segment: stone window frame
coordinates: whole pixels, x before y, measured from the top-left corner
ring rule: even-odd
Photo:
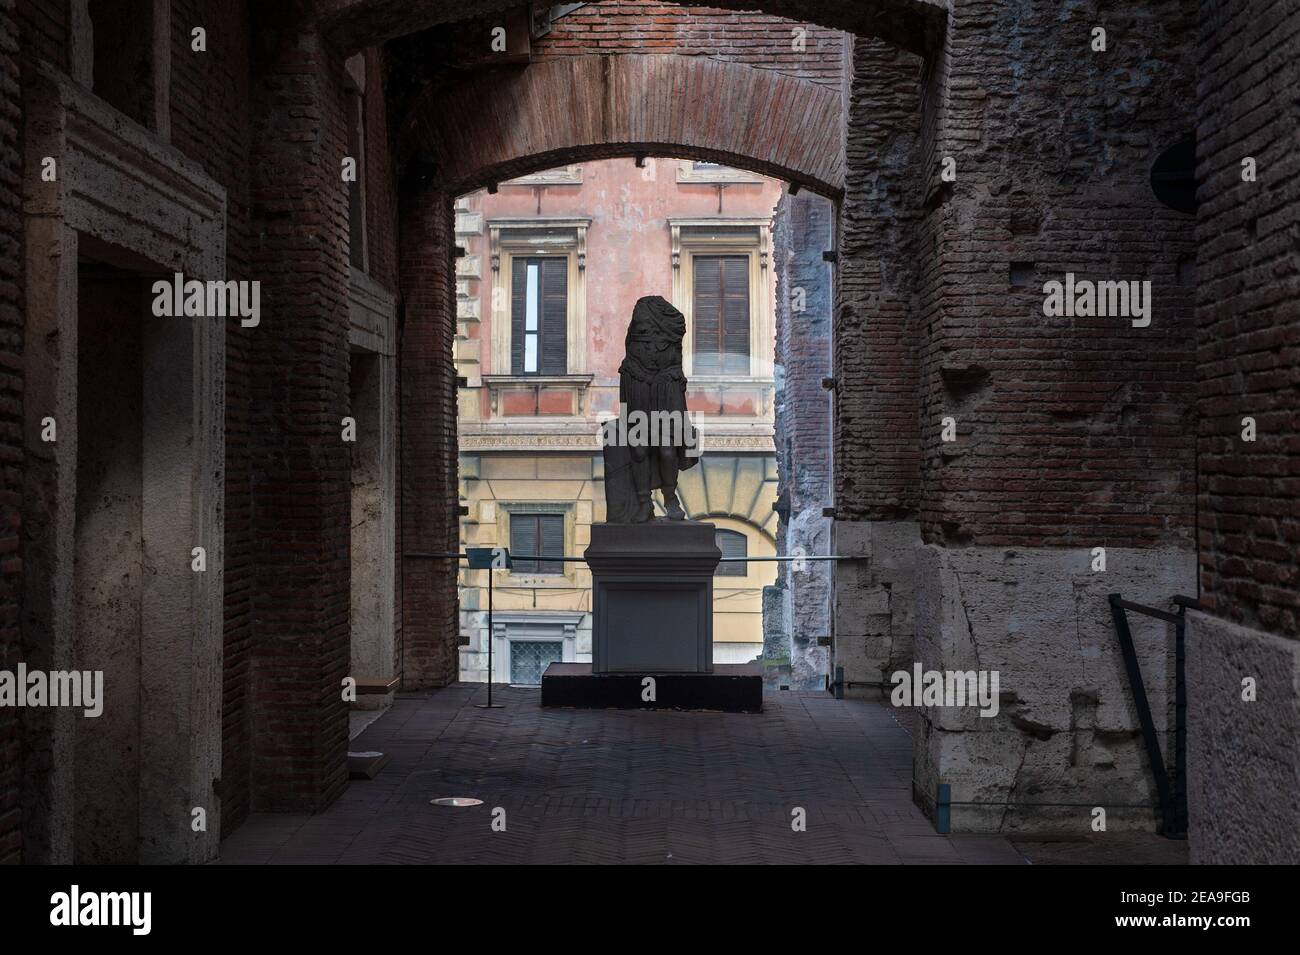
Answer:
[[[567,356],[565,377],[581,377],[587,375],[586,236],[591,218],[526,217],[489,219],[487,223],[491,269],[491,364],[489,373],[497,377],[512,376],[511,349],[512,340],[510,279],[514,257],[565,256],[568,261],[566,342]]]
[[[511,539],[510,521],[513,513],[528,514],[562,514],[564,518],[564,545],[566,556],[569,547],[576,539],[576,506],[572,503],[518,500],[508,501],[496,501],[496,540],[502,542],[498,546],[508,546]],[[488,572],[498,575],[493,585],[507,587],[568,588],[575,587],[577,563],[565,561],[560,573],[519,573],[513,567]]]
[[[773,360],[760,350],[763,343],[773,341],[775,332],[772,303],[768,297],[769,266],[771,255],[771,219],[743,217],[714,217],[710,218],[670,218],[672,269],[672,303],[685,315],[687,328],[683,352],[683,368],[688,378],[697,383],[773,383]],[[694,259],[696,255],[743,255],[749,258],[750,296],[750,375],[693,375],[694,307]]]
[[[493,649],[494,663],[497,673],[488,675],[497,683],[510,683],[510,642],[562,642],[562,662],[576,662],[577,632],[585,617],[586,611],[498,611],[494,614],[492,629],[487,638],[495,642]],[[486,657],[486,647],[481,651]]]
[[[760,185],[766,180],[763,176],[746,170],[725,166],[720,169],[695,169],[697,160],[682,160],[677,164],[676,181],[680,184],[755,184]]]

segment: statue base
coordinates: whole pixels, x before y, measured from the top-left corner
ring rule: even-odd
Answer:
[[[638,524],[593,524],[590,544],[584,555],[593,579],[592,675],[640,673],[645,674],[683,673],[704,674],[713,672],[712,651],[713,578],[721,553],[715,542],[715,525],[690,521],[656,520]]]
[[[661,709],[755,713],[762,712],[763,678],[760,667],[755,664],[717,664],[712,673],[610,673],[594,675],[590,664],[552,662],[542,676],[541,705],[545,707],[640,709]],[[647,678],[653,679],[653,693],[648,693]]]

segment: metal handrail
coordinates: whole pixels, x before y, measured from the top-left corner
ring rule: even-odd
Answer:
[[[1162,815],[1161,834],[1168,838],[1186,839],[1188,825],[1186,758],[1186,718],[1187,698],[1185,676],[1185,610],[1199,606],[1198,598],[1177,595],[1170,601],[1179,607],[1175,613],[1124,600],[1119,593],[1111,593],[1108,597],[1154,780],[1157,790]],[[1175,629],[1175,761],[1172,787],[1156,733],[1132,636],[1125,611],[1132,611],[1173,624]]]
[[[777,555],[761,557],[721,557],[719,562],[769,562],[792,561],[837,561],[866,559],[866,556],[846,555]],[[525,555],[509,552],[508,556],[512,560],[534,560],[580,562],[587,562],[584,556]],[[403,558],[418,559],[470,559],[467,553],[436,553],[410,552],[402,554]]]

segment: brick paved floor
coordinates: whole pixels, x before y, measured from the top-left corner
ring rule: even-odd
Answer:
[[[536,689],[498,688],[493,692],[506,708],[486,711],[470,705],[487,697],[483,685],[460,684],[429,694],[406,694],[350,744],[352,750],[383,750],[393,758],[376,780],[356,780],[333,806],[318,815],[255,814],[221,846],[224,863],[618,863],[1023,863],[1025,858],[1002,836],[939,836],[910,799],[910,740],[886,706],[813,694],[772,693],[761,715],[648,711],[542,710]],[[484,800],[481,807],[458,809],[430,806],[431,797],[470,796]],[[791,810],[798,805],[807,811],[807,832],[791,831]],[[492,807],[506,809],[506,832],[491,831]]]

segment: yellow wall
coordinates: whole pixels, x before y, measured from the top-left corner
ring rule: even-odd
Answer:
[[[488,453],[461,457],[461,497],[470,512],[460,520],[462,544],[467,547],[509,546],[509,510],[515,504],[565,505],[566,554],[580,557],[590,542],[590,524],[604,520],[603,486],[597,474],[599,459],[587,454]],[[499,611],[550,610],[591,611],[591,576],[584,563],[566,563],[563,575],[523,575],[510,570],[494,571],[494,608]],[[776,582],[775,562],[748,564],[746,577],[715,577],[714,642],[762,643],[762,587]],[[745,503],[753,502],[752,516],[771,516],[776,492],[774,460],[748,458],[749,467],[735,467],[734,456],[709,456],[709,464],[730,473],[757,473],[755,480],[732,482],[746,490]],[[774,556],[776,547],[769,531],[744,517],[691,513],[705,502],[686,485],[681,496],[689,517],[747,535],[749,556]],[[487,571],[461,570],[462,605],[486,608]],[[480,589],[480,593],[467,599],[467,590]]]

